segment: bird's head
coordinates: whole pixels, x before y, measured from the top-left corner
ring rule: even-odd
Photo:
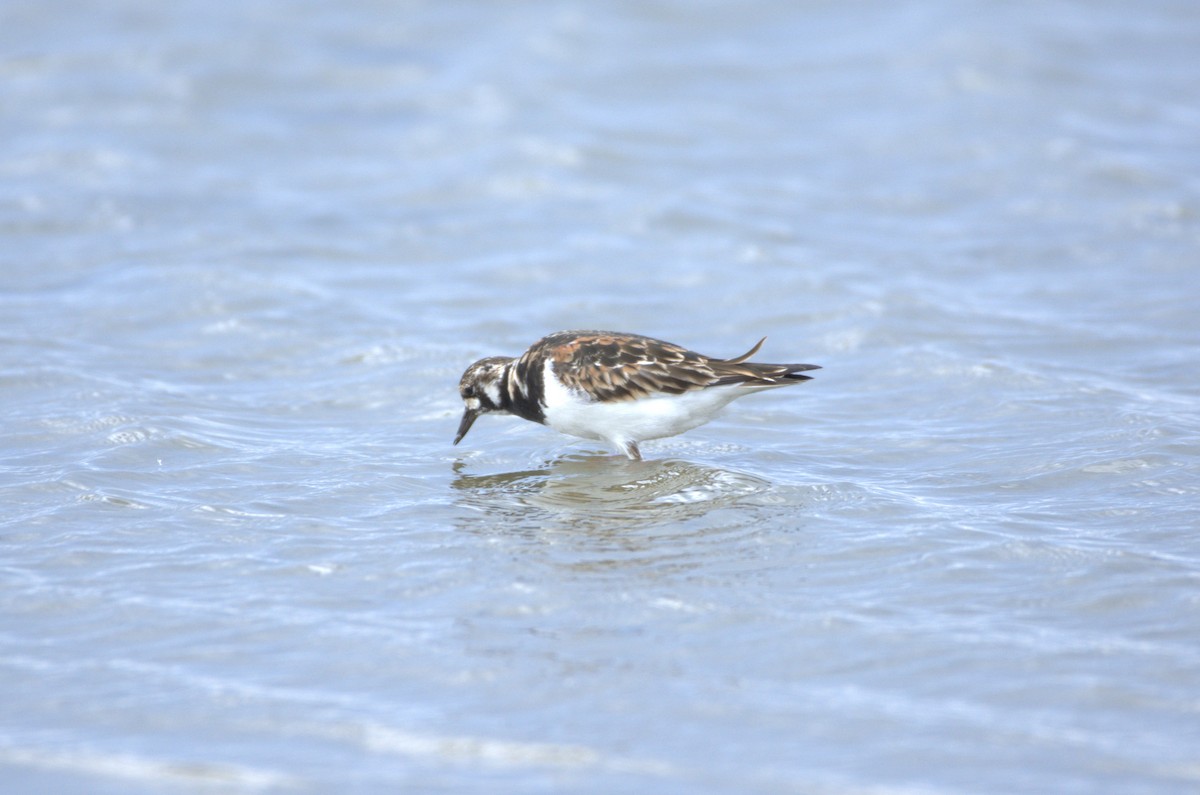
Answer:
[[[453,444],[457,445],[467,433],[477,417],[485,413],[501,411],[501,381],[504,376],[506,367],[512,361],[511,357],[489,357],[478,361],[467,368],[460,381],[459,389],[464,405],[464,412]]]

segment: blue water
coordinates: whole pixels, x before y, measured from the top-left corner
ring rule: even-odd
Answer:
[[[65,793],[198,792],[1174,793],[1200,790],[1200,383],[1194,373],[1200,342],[1200,7],[1185,2],[1000,4],[751,2],[159,3],[127,1],[10,5],[0,16],[0,790]],[[710,426],[643,446],[644,463],[512,418],[484,417],[457,448],[458,375],[479,356],[517,353],[544,333],[573,326],[650,333],[719,357],[739,354],[766,333],[762,359],[821,363],[809,384],[741,400]]]

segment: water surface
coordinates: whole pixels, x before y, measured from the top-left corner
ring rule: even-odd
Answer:
[[[0,13],[0,423],[0,701],[0,782],[11,792],[351,792],[1174,793],[1200,789],[1200,556],[1195,533],[1200,494],[1198,82],[1200,15],[1190,2],[1046,4],[963,9],[952,3],[335,3],[158,4],[129,1],[12,8]],[[484,417],[457,448],[457,377],[476,357],[517,353],[544,333],[570,327],[634,330],[728,357],[769,334],[762,358],[822,364],[805,386],[744,399],[710,426],[644,446],[643,463],[511,418]]]

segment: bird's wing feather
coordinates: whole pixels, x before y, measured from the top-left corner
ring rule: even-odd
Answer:
[[[657,393],[676,394],[719,385],[742,384],[748,386],[781,386],[809,378],[797,374],[800,370],[816,369],[815,365],[781,365],[748,363],[747,359],[759,350],[765,338],[743,355],[727,360],[709,358],[672,343],[643,336],[601,331],[554,333],[536,343],[525,355],[552,360],[555,373],[567,388],[588,394],[595,400],[633,400]]]

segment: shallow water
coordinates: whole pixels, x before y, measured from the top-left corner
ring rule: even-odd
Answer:
[[[1187,2],[960,8],[955,4],[685,3],[263,3],[76,3],[0,11],[0,378],[4,432],[0,453],[0,780],[9,792],[322,791],[963,793],[1028,791],[1176,793],[1200,788],[1200,556],[1195,533],[1200,497],[1199,277],[1200,12]],[[762,358],[822,364],[809,384],[740,401],[709,426],[643,446],[643,463],[511,418],[484,417],[457,448],[457,376],[476,357],[516,353],[545,332],[572,327],[634,330],[728,357],[768,334]]]

